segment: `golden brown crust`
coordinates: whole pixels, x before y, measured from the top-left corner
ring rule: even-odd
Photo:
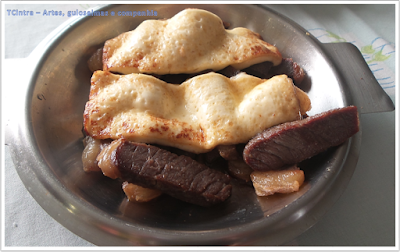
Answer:
[[[106,41],[103,51],[103,70],[117,72],[124,74],[137,73],[169,74],[194,73],[209,69],[217,71],[230,65],[238,69],[243,69],[252,65],[266,61],[271,61],[275,66],[281,62],[282,56],[276,47],[262,40],[260,35],[245,28],[237,28],[230,30],[226,30],[221,19],[217,16],[208,11],[196,9],[186,9],[170,19],[164,20],[147,20],[140,24],[135,30],[121,34],[115,38]]]
[[[264,80],[242,73],[230,78],[213,72],[197,76],[186,81],[180,85],[169,84],[149,75],[141,74],[117,75],[102,71],[98,71],[93,74],[90,98],[85,107],[84,116],[84,125],[86,133],[96,139],[117,139],[123,137],[129,140],[148,143],[154,143],[166,145],[197,153],[206,152],[221,144],[234,144],[246,142],[257,133],[276,124],[300,119],[300,115],[302,110],[296,90],[291,79],[284,75],[274,77],[268,80]],[[302,99],[307,101],[308,96],[304,93]]]

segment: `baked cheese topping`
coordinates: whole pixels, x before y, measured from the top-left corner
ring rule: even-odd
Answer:
[[[194,73],[209,69],[216,71],[220,70],[230,65],[238,69],[243,69],[257,63],[269,61],[276,65],[280,64],[282,57],[277,48],[262,40],[259,35],[245,28],[237,28],[230,30],[226,30],[221,19],[213,13],[198,9],[187,9],[180,12],[170,19],[164,20],[147,20],[141,23],[135,30],[124,33],[111,40],[106,41],[103,50],[103,70],[116,72],[124,74],[135,73],[171,74]]]
[[[244,143],[250,139],[259,132],[269,127],[285,122],[298,120],[300,116],[310,109],[311,105],[307,94],[294,86],[292,80],[285,75],[276,76],[266,80],[242,73],[230,78],[213,72],[197,76],[189,79],[180,85],[169,84],[152,76],[143,74],[116,75],[108,72],[98,71],[92,75],[90,96],[85,108],[84,117],[85,132],[94,138],[101,139],[111,138],[113,139],[124,138],[131,141],[160,144],[175,147],[195,153],[203,153],[209,151],[218,145]]]

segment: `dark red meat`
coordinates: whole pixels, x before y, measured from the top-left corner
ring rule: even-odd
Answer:
[[[273,76],[283,74],[285,74],[292,79],[293,79],[295,85],[300,85],[305,77],[305,72],[300,66],[298,63],[294,62],[292,58],[283,58],[281,64],[277,66],[272,67],[268,72],[263,78],[269,79]]]
[[[115,155],[113,155],[114,163],[119,171],[122,179],[125,181],[145,187],[159,190],[174,197],[187,202],[203,206],[208,206],[222,202],[229,198],[232,188],[230,184],[230,177],[223,173],[209,168],[203,164],[199,163],[187,156],[183,155],[179,156],[163,149],[154,146],[126,141],[123,141],[115,150]]]
[[[257,135],[246,145],[243,153],[243,157],[246,163],[255,170],[264,171],[278,169],[287,165],[291,165],[296,164],[326,150],[330,147],[340,145],[359,131],[359,121],[357,107],[353,106],[343,108],[335,109],[301,120],[286,123],[273,127],[262,132]]]

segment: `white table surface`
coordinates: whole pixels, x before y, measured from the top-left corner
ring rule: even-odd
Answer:
[[[284,245],[291,246],[381,246],[388,248],[395,246],[395,174],[395,136],[395,115],[397,111],[383,113],[365,114],[361,115],[362,135],[362,143],[359,160],[354,175],[342,196],[320,221],[300,236]],[[379,83],[395,102],[396,91],[395,84],[395,8],[394,2],[388,5],[269,5],[269,7],[289,17],[301,25],[322,42],[348,41],[354,44],[360,49]],[[4,191],[4,241],[6,247],[63,246],[78,246],[87,247],[93,245],[69,231],[52,218],[38,205],[25,188],[17,174],[6,141],[3,161]],[[16,4],[12,2],[3,3],[2,13],[5,35],[1,43],[5,46],[2,65],[2,102],[7,94],[7,89],[14,87],[24,77],[14,75],[16,69],[22,67],[33,48],[53,30],[69,18],[67,17],[45,17],[38,15],[25,17],[8,15],[7,9],[13,9],[38,11],[49,10],[84,10],[93,8],[95,4],[74,4],[70,5],[46,4]],[[12,112],[2,103],[3,112],[2,116],[3,126],[7,124],[7,111]]]

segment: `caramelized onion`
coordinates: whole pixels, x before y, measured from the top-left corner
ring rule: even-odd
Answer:
[[[120,175],[119,171],[113,162],[113,155],[112,157],[113,152],[117,146],[121,143],[122,139],[119,139],[112,142],[108,146],[103,149],[97,157],[98,165],[105,176],[109,177],[113,179],[120,177]]]
[[[158,190],[157,190],[146,188],[136,185],[132,183],[125,182],[122,184],[122,188],[127,197],[129,201],[136,202],[147,202],[155,198],[156,198],[162,194],[163,193]]]
[[[293,167],[283,170],[259,171],[255,171],[250,175],[257,195],[260,196],[266,196],[271,195],[275,193],[289,193],[293,192],[298,191],[300,187],[304,181],[304,172],[294,165]]]
[[[85,147],[83,152],[82,155],[83,168],[85,172],[98,171],[100,171],[100,168],[98,166],[96,158],[100,152],[101,150],[101,140],[90,138],[92,137],[86,136],[83,141]]]
[[[103,66],[102,57],[103,51],[103,47],[97,49],[95,53],[90,57],[87,63],[89,68],[91,72],[93,72],[97,70],[102,70]]]

